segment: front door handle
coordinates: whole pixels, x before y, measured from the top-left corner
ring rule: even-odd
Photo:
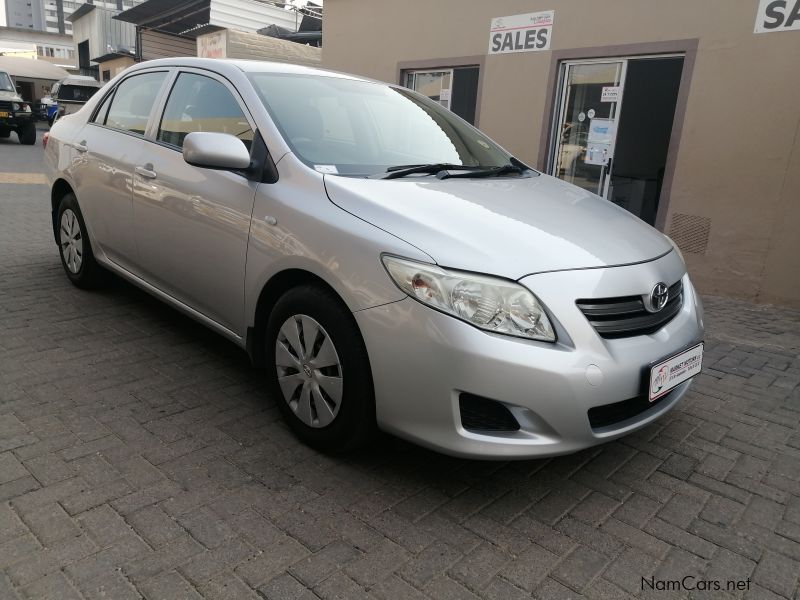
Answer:
[[[152,171],[153,165],[149,163],[147,165],[138,167],[135,168],[135,173],[146,179],[155,179],[157,176],[156,172],[153,169]]]

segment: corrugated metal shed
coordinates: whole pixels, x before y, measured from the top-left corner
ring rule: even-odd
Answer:
[[[188,0],[181,2],[169,0],[148,0],[115,16],[116,19],[135,24],[141,29],[155,30],[164,33],[194,38],[203,33],[220,28],[251,32],[255,32],[268,24],[276,24],[295,32],[299,23],[299,18],[294,11],[284,9],[270,3],[253,0]]]

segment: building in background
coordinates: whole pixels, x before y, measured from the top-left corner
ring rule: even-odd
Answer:
[[[112,77],[111,71],[121,70],[133,63],[136,46],[136,31],[134,25],[112,18],[122,11],[102,7],[94,4],[83,4],[67,18],[72,25],[72,36],[78,53],[78,66],[82,75],[88,75],[103,82],[103,76],[108,76],[107,81]],[[101,62],[105,65],[101,70]]]
[[[0,12],[0,16],[4,15],[4,19],[0,19],[0,26],[29,29],[40,31],[44,31],[44,13],[43,2],[40,0],[0,0],[0,4],[4,4],[4,13]]]
[[[50,63],[69,70],[75,69],[77,65],[76,49],[71,36],[32,30],[30,29],[0,26],[0,55],[14,57],[31,58]]]
[[[69,35],[72,33],[72,24],[69,19],[70,15],[85,4],[89,4],[99,8],[122,11],[132,7],[145,0],[0,0],[0,26],[4,26],[29,29]]]
[[[797,58],[800,54],[800,16],[794,3],[747,0],[725,3],[724,11],[707,10],[692,0],[665,2],[555,2],[544,0],[366,2],[358,0],[333,0],[325,6],[323,65],[411,87],[441,103],[488,133],[518,157],[541,170],[603,196],[670,235],[681,248],[701,292],[800,306],[800,235],[800,121]]]
[[[119,20],[134,24],[137,32],[137,60],[144,60],[181,56],[198,56],[198,39],[207,34],[226,31],[231,33],[230,38],[217,36],[207,41],[205,47],[210,47],[209,43],[215,44],[220,55],[231,57],[238,52],[244,57],[265,59],[272,51],[257,48],[260,42],[275,51],[274,57],[295,56],[314,63],[319,61],[319,49],[315,47],[307,51],[297,49],[298,42],[280,38],[286,35],[305,33],[311,29],[311,20],[319,31],[315,36],[321,40],[321,8],[316,5],[305,6],[267,0],[190,0],[176,6],[172,0],[148,0],[115,16]],[[281,36],[271,39],[267,36],[257,35],[257,31],[274,26]]]
[[[58,81],[68,76],[68,72],[62,68],[44,61],[16,57],[0,56],[0,70],[9,74],[17,91],[25,101],[33,103],[48,95],[53,85]]]

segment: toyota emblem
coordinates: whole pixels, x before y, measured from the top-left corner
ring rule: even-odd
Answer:
[[[667,303],[669,299],[669,287],[664,283],[659,281],[653,288],[645,302],[645,307],[649,312],[654,313],[661,311]]]

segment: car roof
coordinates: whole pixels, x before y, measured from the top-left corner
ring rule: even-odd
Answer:
[[[149,60],[137,64],[133,69],[159,67],[194,67],[223,73],[230,69],[234,69],[249,73],[279,73],[318,76],[336,77],[355,80],[382,83],[371,79],[343,72],[289,63],[253,60],[231,59],[221,59],[186,57]]]
[[[97,88],[102,87],[102,84],[92,77],[88,76],[75,75],[71,75],[57,82],[63,85],[84,86],[95,87]]]

